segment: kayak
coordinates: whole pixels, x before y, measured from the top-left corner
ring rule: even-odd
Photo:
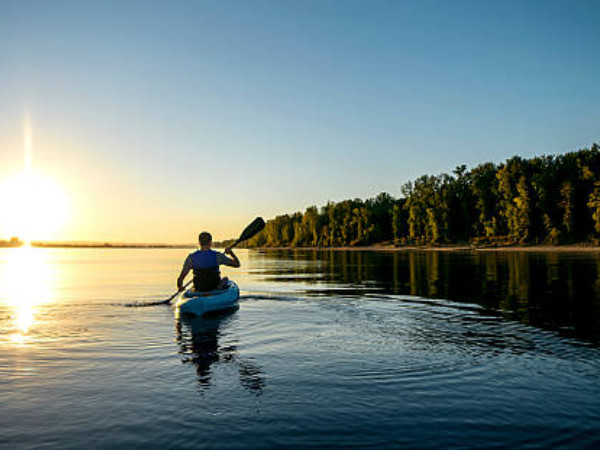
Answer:
[[[221,311],[238,308],[239,289],[236,283],[230,280],[228,286],[224,289],[205,292],[195,292],[192,288],[185,291],[178,299],[175,306],[179,313],[201,316],[207,313]]]

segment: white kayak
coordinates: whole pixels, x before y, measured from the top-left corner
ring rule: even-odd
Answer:
[[[238,307],[239,289],[236,283],[230,280],[227,288],[223,289],[205,292],[195,292],[192,288],[185,291],[178,299],[175,305],[178,312],[185,314],[200,316],[207,313],[239,308]]]

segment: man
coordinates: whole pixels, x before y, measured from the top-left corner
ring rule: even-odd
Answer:
[[[189,272],[193,270],[193,278],[194,290],[200,292],[205,292],[217,289],[223,285],[226,279],[221,280],[219,266],[222,265],[238,268],[240,267],[240,261],[230,248],[225,249],[225,254],[212,250],[212,235],[206,231],[199,234],[199,243],[201,248],[187,257],[177,281],[177,286],[179,291],[183,291],[183,281]],[[230,255],[230,258],[224,254]]]

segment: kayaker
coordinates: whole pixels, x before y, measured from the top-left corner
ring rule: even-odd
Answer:
[[[189,272],[193,271],[193,277],[194,290],[200,292],[212,291],[226,284],[227,279],[221,279],[219,266],[223,265],[238,268],[240,267],[240,261],[234,253],[231,248],[225,248],[225,254],[211,249],[212,245],[212,237],[210,233],[206,232],[202,232],[199,236],[200,249],[190,254],[186,259],[180,274],[177,280],[177,287],[179,291],[184,290],[183,281]]]

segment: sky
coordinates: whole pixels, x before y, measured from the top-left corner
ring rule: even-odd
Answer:
[[[47,185],[59,189],[68,207],[60,227],[50,231],[44,224],[56,200],[48,193],[43,205],[32,205],[27,216],[35,222],[32,238],[92,241],[191,243],[203,229],[212,232],[216,240],[236,236],[255,216],[271,217],[346,198],[368,198],[384,191],[398,197],[403,184],[421,175],[450,172],[456,165],[503,161],[514,155],[529,156],[574,151],[600,141],[600,1],[326,1],[54,1],[0,0],[0,185],[25,170],[24,129],[31,128],[32,170],[50,180]],[[0,205],[0,240],[15,233],[6,226],[11,211]],[[15,191],[5,187],[4,198]]]

